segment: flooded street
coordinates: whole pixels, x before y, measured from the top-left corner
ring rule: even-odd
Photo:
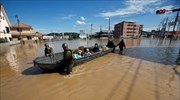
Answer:
[[[77,66],[73,68],[73,73],[70,75],[62,75],[58,73],[43,73],[43,71],[38,68],[33,67],[33,61],[36,57],[44,55],[44,43],[34,44],[36,43],[27,43],[23,46],[19,45],[9,46],[2,48],[0,48],[0,100],[179,100],[180,98],[180,70],[179,59],[180,40],[174,40],[170,42],[169,39],[149,38],[142,38],[140,39],[124,39],[127,47],[124,51],[123,55],[119,55],[119,49],[120,48],[116,47],[115,53],[110,53],[102,57],[100,57],[91,61]],[[65,42],[69,45],[69,48],[74,49],[80,46],[93,46],[95,42],[101,45],[106,45],[108,40],[99,40],[95,39],[91,40],[79,40],[66,40],[60,41],[48,42],[50,46],[54,49],[54,53],[61,52],[63,51],[61,47],[62,43]],[[118,38],[117,40],[114,40],[115,44],[119,42]]]

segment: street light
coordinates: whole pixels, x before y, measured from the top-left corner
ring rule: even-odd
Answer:
[[[20,21],[17,14],[15,17],[17,19],[18,27],[17,31],[19,32],[20,36],[20,43],[22,43],[22,37],[21,32],[22,30],[20,28]]]
[[[109,19],[109,33],[108,37],[110,40],[110,16]]]
[[[92,37],[92,28],[93,24],[91,24],[91,39]]]

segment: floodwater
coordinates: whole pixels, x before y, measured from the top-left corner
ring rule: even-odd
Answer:
[[[124,51],[123,55],[119,54],[119,49],[117,46],[115,53],[110,53],[104,56],[78,66],[74,67],[72,75],[62,75],[58,73],[45,73],[38,68],[33,67],[32,60],[39,56],[43,56],[44,52],[44,43],[37,44],[29,42],[22,46],[20,45],[9,46],[0,48],[0,100],[180,100],[180,73],[179,75],[180,70],[179,59],[180,40],[174,40],[170,43],[169,39],[147,38],[143,38],[139,39],[124,39],[127,47]],[[106,44],[108,40],[100,40],[94,39],[92,40],[72,40],[70,41],[66,40],[60,41],[48,42],[50,46],[54,48],[54,53],[62,51],[61,44],[64,42],[68,43],[70,48],[73,49],[77,48],[79,46],[91,46],[96,42],[102,45]],[[118,39],[113,41],[117,44],[120,41]]]

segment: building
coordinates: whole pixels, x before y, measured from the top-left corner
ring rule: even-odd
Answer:
[[[13,40],[20,40],[20,39],[22,35],[22,40],[34,40],[35,36],[36,37],[34,33],[33,32],[33,28],[31,26],[21,23],[20,22],[18,26],[18,23],[15,24],[13,24],[11,28],[11,32]]]
[[[0,4],[0,38],[7,39],[5,40],[10,41],[12,39],[10,27],[11,27],[11,25],[7,15],[1,3]]]
[[[54,37],[53,36],[43,35],[42,39],[47,40],[52,40]]]
[[[171,36],[180,37],[180,31],[176,30],[178,31],[176,31],[172,32],[174,31],[169,31],[165,32],[165,36],[170,37]]]
[[[79,38],[82,39],[87,39],[87,33],[86,35],[85,30],[80,30]]]
[[[100,30],[100,32],[96,32],[96,33],[98,36],[97,37],[101,39],[104,39],[113,38],[113,31],[108,32],[110,31],[108,30]]]
[[[87,38],[87,34],[83,33],[82,32],[79,36],[80,39],[86,39]]]
[[[141,30],[143,30],[143,25],[139,25],[134,22],[123,21],[123,22],[116,24],[114,28],[114,37],[118,37],[116,38],[123,37],[138,37],[140,34]]]
[[[43,34],[39,32],[35,32],[35,36],[39,39],[43,39]]]

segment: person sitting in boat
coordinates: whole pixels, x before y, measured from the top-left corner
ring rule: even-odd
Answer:
[[[116,45],[114,45],[113,41],[109,39],[107,45],[105,45],[109,48],[113,48],[112,52],[114,52],[116,47]]]
[[[100,50],[97,43],[95,43],[95,45],[92,51],[95,53],[95,52],[99,52]]]
[[[83,56],[90,56],[92,54],[88,51],[90,50],[87,48],[84,53]]]
[[[76,52],[74,54],[74,58],[77,59],[83,57],[81,55],[82,51],[80,50],[76,50]]]
[[[94,53],[91,48],[90,50],[89,48],[89,51],[92,55]]]
[[[52,56],[53,50],[48,44],[43,45],[45,46],[45,51],[44,49],[45,55],[46,56]]]
[[[65,43],[63,43],[62,45],[63,51],[64,49],[63,56],[63,60],[61,62],[62,65],[65,69],[66,74],[71,74],[73,65],[74,65],[74,58],[72,50],[67,47],[69,46]]]

